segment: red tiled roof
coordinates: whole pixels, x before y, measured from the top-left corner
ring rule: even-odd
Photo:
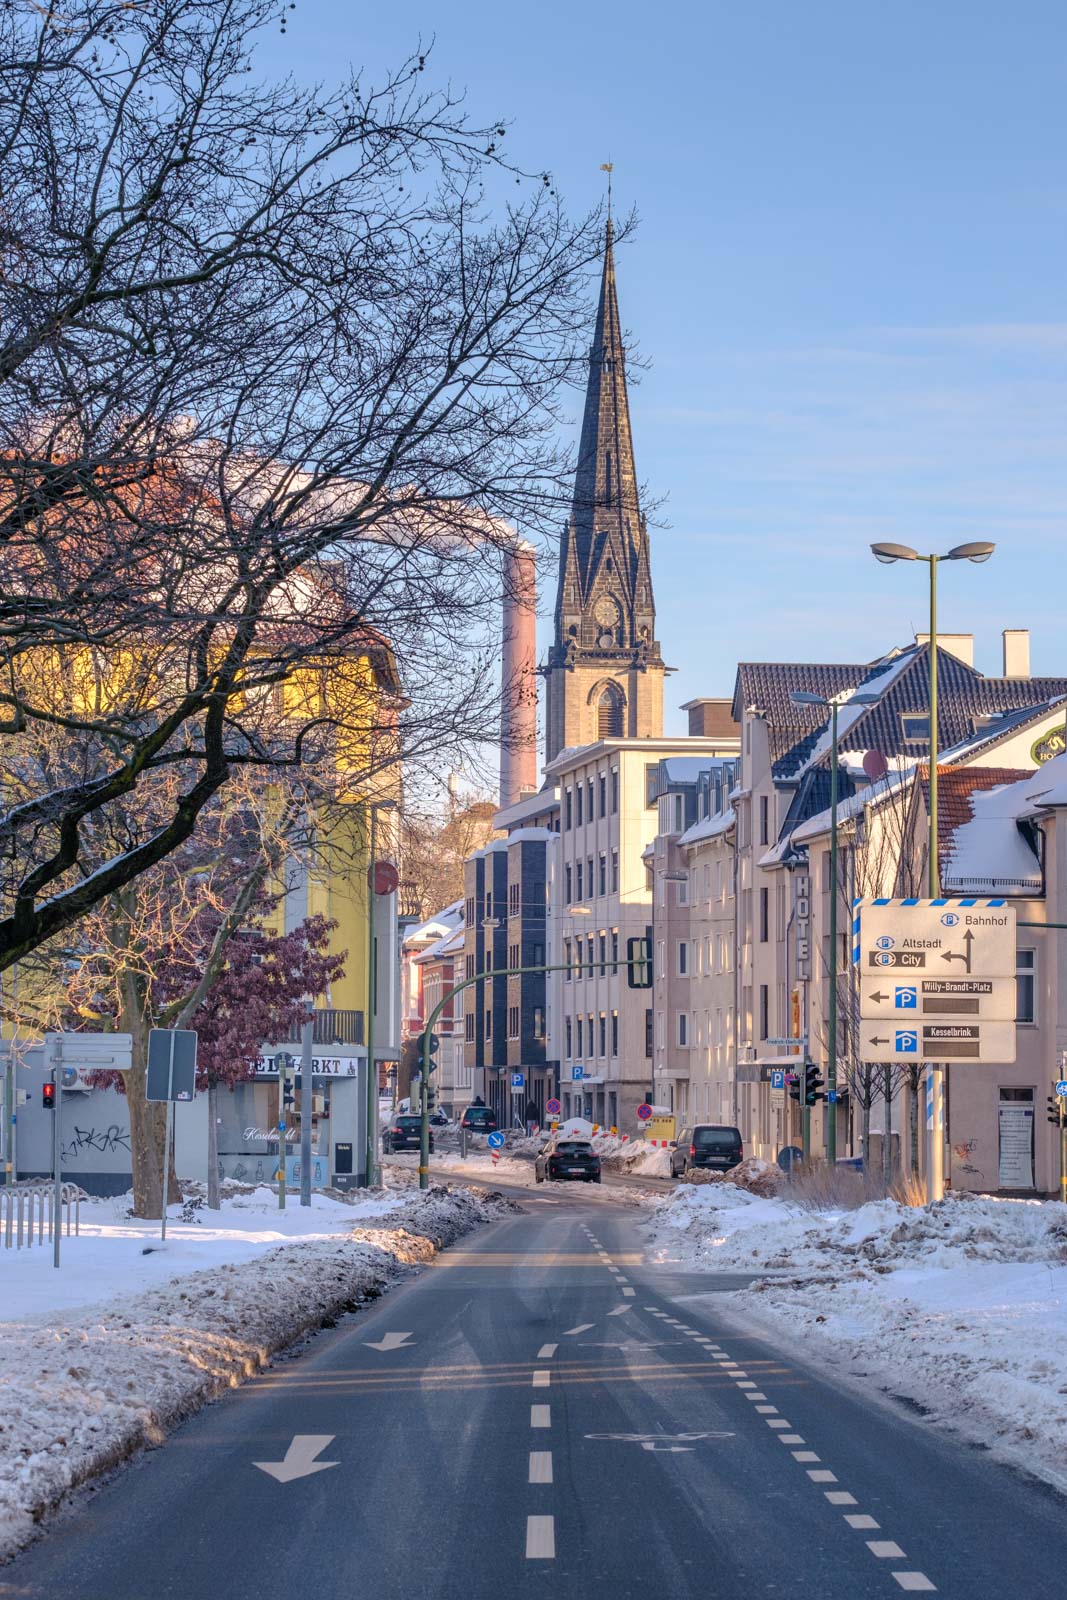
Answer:
[[[973,819],[973,795],[1008,784],[1016,783],[1032,776],[1032,770],[994,767],[985,768],[938,765],[938,825],[939,867],[943,872],[956,830]],[[918,767],[918,776],[924,809],[929,807],[929,764]]]

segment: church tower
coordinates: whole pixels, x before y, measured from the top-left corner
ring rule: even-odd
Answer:
[[[646,524],[639,505],[616,288],[612,222],[608,219],[602,283],[593,342],[572,509],[561,540],[554,641],[546,664],[546,760],[551,762],[562,749],[592,743],[604,737],[656,737],[661,735],[664,667],[655,633],[655,615]]]

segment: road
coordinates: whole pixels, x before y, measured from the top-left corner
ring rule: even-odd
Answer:
[[[1063,1600],[1063,1499],[895,1409],[821,1376],[800,1351],[778,1349],[728,1314],[721,1291],[739,1282],[642,1265],[639,1216],[604,1192],[575,1193],[552,1186],[521,1194],[524,1212],[469,1237],[422,1275],[315,1340],[308,1350],[205,1410],[58,1521],[38,1544],[0,1572],[0,1595],[29,1600],[270,1600],[502,1600],[530,1596],[681,1600],[745,1596],[840,1600],[929,1592],[959,1600]]]

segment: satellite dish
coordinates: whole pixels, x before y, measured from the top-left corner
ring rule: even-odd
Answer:
[[[872,749],[864,754],[862,762],[863,769],[867,777],[873,782],[885,776],[888,770],[888,764],[885,756],[880,750]]]

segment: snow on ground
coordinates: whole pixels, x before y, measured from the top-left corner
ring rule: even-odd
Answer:
[[[681,1190],[658,1208],[647,1227],[651,1259],[699,1268],[773,1274],[733,1298],[738,1309],[808,1345],[807,1354],[922,1405],[933,1417],[1067,1487],[1067,1209],[1058,1204],[955,1195],[932,1207],[906,1207],[888,1199],[847,1211],[812,1213],[781,1199],[760,1199],[727,1184]]]
[[[115,1201],[84,1207],[82,1237],[63,1238],[63,1266],[55,1272],[49,1247],[0,1255],[0,1561],[30,1539],[36,1523],[76,1485],[122,1461],[139,1447],[160,1442],[167,1427],[264,1367],[273,1354],[383,1291],[391,1282],[430,1261],[436,1250],[509,1209],[507,1201],[463,1188],[434,1188],[420,1195],[407,1189],[350,1204],[320,1196],[311,1211],[289,1206],[281,1215],[272,1189],[228,1196],[222,1211],[200,1225],[176,1223],[166,1254],[140,1255],[147,1237],[158,1237],[158,1226],[125,1219]]]

